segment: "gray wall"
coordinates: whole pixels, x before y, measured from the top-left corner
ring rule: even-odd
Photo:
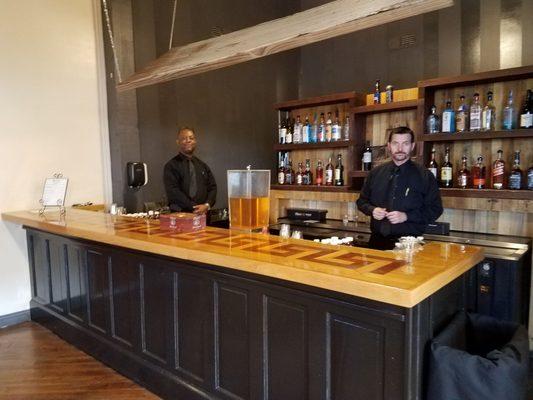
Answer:
[[[164,163],[176,153],[175,134],[177,127],[187,125],[196,127],[198,141],[197,155],[211,166],[219,186],[217,207],[227,205],[226,170],[251,165],[257,168],[274,168],[275,155],[271,148],[276,138],[276,114],[272,107],[275,102],[290,99],[351,90],[371,92],[376,78],[400,88],[413,87],[421,79],[533,64],[533,47],[531,39],[533,35],[533,0],[456,0],[454,7],[325,41],[287,52],[223,69],[137,90],[133,100],[131,94],[116,96],[110,87],[110,120],[114,197],[115,201],[141,209],[143,201],[156,201],[165,197],[161,176]],[[213,32],[228,32],[322,4],[328,0],[233,0],[179,0],[173,42],[175,46],[211,37]],[[113,0],[113,28],[121,40],[118,44],[123,69],[134,63],[136,70],[168,50],[173,0]],[[123,172],[127,157],[138,157],[149,165],[150,183],[137,193],[124,187]],[[414,44],[402,48],[401,37],[414,36]],[[109,46],[107,46],[107,67],[112,69]]]

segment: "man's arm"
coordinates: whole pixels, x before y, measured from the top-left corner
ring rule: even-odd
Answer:
[[[359,197],[356,203],[358,209],[366,215],[371,216],[373,211],[376,207],[372,205],[370,201],[372,186],[372,178],[373,174],[371,172],[365,180]]]
[[[209,203],[210,207],[213,207],[216,201],[217,191],[217,185],[214,177],[209,167],[206,164],[207,182],[207,202]]]
[[[169,204],[175,204],[179,206],[183,211],[192,211],[194,204],[186,193],[184,193],[176,176],[177,172],[170,162],[165,165],[163,179],[166,192]]]
[[[432,223],[441,216],[443,211],[442,202],[438,185],[436,179],[431,172],[425,170],[424,180],[427,182],[426,187],[426,192],[424,196],[422,207],[406,212],[407,217],[407,221],[420,224],[425,224]]]

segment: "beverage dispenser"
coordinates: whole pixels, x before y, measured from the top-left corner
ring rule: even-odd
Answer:
[[[249,166],[246,170],[227,170],[230,223],[230,228],[235,229],[249,231],[261,231],[267,229],[269,224],[270,184],[270,170],[252,170]]]

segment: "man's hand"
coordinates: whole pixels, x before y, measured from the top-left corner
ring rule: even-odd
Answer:
[[[387,219],[389,220],[391,224],[395,224],[402,223],[406,221],[407,221],[407,217],[406,213],[398,211],[387,212],[386,215]]]
[[[375,207],[372,213],[373,218],[377,220],[381,220],[387,216],[387,213],[386,209],[378,207]]]
[[[207,205],[205,204],[199,204],[201,205],[197,205],[193,206],[193,213],[196,214],[203,214],[207,213],[208,209],[209,209]]]

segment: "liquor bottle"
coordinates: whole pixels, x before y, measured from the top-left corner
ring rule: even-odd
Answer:
[[[285,170],[285,182],[287,185],[291,185],[294,184],[294,179],[295,179],[294,175],[294,171],[292,168],[292,162],[289,158],[288,164]]]
[[[309,121],[309,117],[310,116],[306,115],[305,122],[302,128],[302,143],[309,143],[310,141],[310,133],[311,127]]]
[[[278,184],[282,185],[286,183],[285,178],[285,171],[284,162],[285,161],[281,160],[280,165],[278,169]]]
[[[452,106],[451,100],[447,100],[446,105],[446,107],[442,115],[442,126],[441,131],[444,133],[454,133],[455,131],[455,112]]]
[[[344,184],[344,177],[343,179],[344,173],[344,167],[342,163],[342,154],[339,153],[337,157],[337,163],[335,167],[334,174],[334,182],[335,186],[343,186]]]
[[[520,167],[520,151],[515,151],[514,156],[514,162],[509,178],[509,189],[516,190],[518,190],[522,188],[522,171]]]
[[[337,141],[341,140],[341,127],[338,116],[338,113],[336,113],[335,120],[332,126],[332,141]]]
[[[365,147],[363,151],[362,162],[362,170],[365,171],[370,171],[372,167],[372,150],[370,145],[370,141],[366,141],[366,143]]]
[[[470,108],[470,131],[480,131],[481,129],[481,121],[482,107],[479,100],[479,93],[475,93],[473,97],[473,102]]]
[[[318,134],[318,126],[317,115],[316,113],[314,114],[313,123],[310,129],[310,143],[316,143],[318,140],[317,136]]]
[[[329,157],[328,164],[326,165],[325,174],[325,184],[326,186],[330,186],[333,185],[334,169],[331,161],[331,157]]]
[[[316,178],[315,182],[317,186],[323,185],[323,170],[322,161],[320,160],[318,160],[316,171]]]
[[[294,144],[298,144],[302,143],[302,125],[301,120],[299,115],[297,115],[296,122],[295,120],[293,131],[293,142]]]
[[[375,81],[375,86],[373,98],[373,103],[375,104],[379,104],[381,103],[380,86],[380,81],[379,79]]]
[[[527,189],[529,190],[533,190],[533,164],[527,171]]]
[[[293,142],[293,126],[291,122],[291,119],[288,119],[287,122],[286,127],[287,125],[287,131],[285,139],[285,143],[288,144],[292,144]]]
[[[306,159],[304,175],[303,176],[303,180],[302,184],[307,185],[311,185],[313,182],[313,176],[311,170],[311,166],[310,159]]]
[[[326,130],[325,124],[324,113],[321,113],[320,117],[320,121],[318,126],[317,135],[317,142],[324,142],[325,140],[325,128]]]
[[[487,94],[487,103],[483,109],[482,114],[482,131],[490,131],[495,129],[495,117],[496,113],[494,104],[493,103],[493,92],[489,91]]]
[[[350,123],[349,116],[346,116],[345,118],[345,122],[342,129],[343,133],[342,132],[343,140],[347,141],[350,140]]]
[[[533,98],[532,91],[528,88],[527,92],[523,107],[521,111],[520,120],[520,128],[533,128]]]
[[[460,103],[457,109],[456,114],[456,131],[458,132],[462,132],[466,131],[468,124],[467,125],[468,113],[468,107],[465,102],[465,96],[461,94],[460,99]]]
[[[485,188],[486,180],[486,169],[483,163],[483,158],[480,154],[477,159],[477,163],[476,164],[473,168],[472,173],[473,187],[477,189],[483,189]]]
[[[332,127],[331,112],[328,112],[325,129],[325,141],[327,142],[331,142],[332,140]]]
[[[279,144],[285,144],[287,131],[286,122],[284,119],[279,126]]]
[[[467,159],[466,155],[463,155],[462,160],[462,164],[461,168],[458,172],[457,177],[457,186],[460,188],[466,188],[469,186],[470,176],[470,172],[467,167]]]
[[[435,177],[437,180],[439,176],[438,165],[436,161],[435,156],[436,151],[434,145],[431,151],[431,158],[427,168]]]
[[[295,181],[296,185],[302,185],[303,183],[303,166],[302,162],[299,162]]]
[[[441,174],[440,176],[441,186],[445,188],[449,188],[453,186],[453,167],[450,161],[450,155],[449,153],[450,151],[448,147],[446,147],[445,152],[444,162],[441,168]]]
[[[427,118],[426,123],[427,133],[431,134],[440,132],[440,120],[437,114],[436,113],[436,106],[432,104],[431,108],[431,112],[429,116]]]
[[[505,171],[505,163],[502,158],[503,152],[501,149],[497,151],[498,156],[496,160],[494,161],[492,169],[492,189],[504,189]]]
[[[508,100],[506,106],[504,107],[503,114],[502,129],[507,130],[509,130],[514,129],[515,125],[515,121],[516,117],[515,112],[513,101],[513,93],[511,89],[508,96]]]

